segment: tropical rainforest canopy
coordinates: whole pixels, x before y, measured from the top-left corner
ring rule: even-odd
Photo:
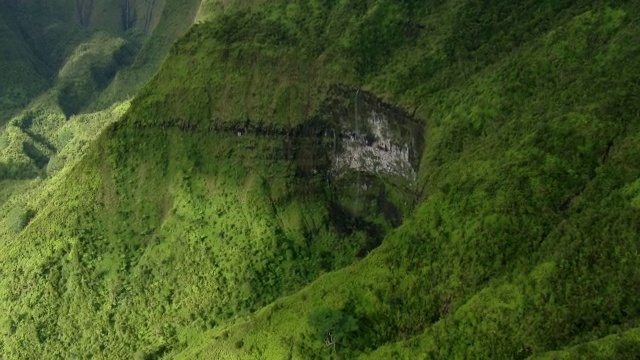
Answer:
[[[0,358],[7,359],[597,359],[638,358],[640,349],[640,2],[607,0],[271,0],[12,0],[0,2]]]

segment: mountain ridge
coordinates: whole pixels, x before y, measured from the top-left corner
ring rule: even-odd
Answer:
[[[626,2],[521,2],[441,1],[428,6],[416,1],[343,1],[208,2],[211,7],[228,5],[223,12],[194,26],[172,47],[163,66],[86,150],[85,154],[51,182],[48,189],[14,214],[17,225],[9,230],[7,218],[0,225],[3,250],[0,254],[0,341],[4,357],[53,357],[66,355],[133,358],[458,358],[625,358],[639,354],[638,248],[640,169],[638,44],[633,39],[640,31],[638,5]],[[386,114],[388,129],[376,118],[379,112]],[[405,146],[412,172],[405,173]],[[341,178],[335,165],[347,164]],[[341,161],[341,154],[356,162]]]

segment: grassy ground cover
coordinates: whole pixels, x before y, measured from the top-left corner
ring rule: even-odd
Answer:
[[[131,102],[131,107],[92,144],[79,162],[64,168],[36,194],[19,203],[8,201],[0,230],[3,241],[0,256],[0,348],[4,357],[258,358],[616,358],[638,354],[639,287],[638,226],[640,203],[639,63],[640,7],[623,1],[436,1],[427,5],[417,1],[314,1],[209,3],[225,9],[194,27],[174,45],[161,69]],[[354,115],[346,111],[331,112],[332,90],[337,85],[374,94],[401,109],[425,128],[417,181],[391,196],[411,202],[400,226],[394,229],[377,213],[355,213],[347,226],[335,220],[335,205],[348,206],[358,188],[326,178],[323,134],[299,131]],[[366,225],[374,223],[384,239],[374,250]]]

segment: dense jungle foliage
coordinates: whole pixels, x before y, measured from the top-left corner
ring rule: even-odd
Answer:
[[[188,15],[166,21],[192,27],[171,46],[158,72],[140,89],[100,70],[112,66],[133,73],[143,50],[132,60],[126,56],[128,30],[119,38],[95,31],[85,47],[74,49],[60,66],[54,83],[31,81],[43,75],[18,68],[43,59],[23,44],[1,60],[14,70],[9,100],[16,105],[0,139],[0,166],[0,300],[0,358],[277,359],[421,359],[454,358],[521,359],[637,358],[640,354],[640,52],[640,3],[631,1],[331,0],[206,1],[188,6],[168,1]],[[378,111],[419,124],[415,179],[354,170],[339,178],[332,170],[338,128],[347,126],[343,141],[356,137],[367,115]],[[3,16],[0,41],[13,39],[16,18]],[[141,83],[157,69],[150,66],[138,76]],[[117,86],[133,91],[130,103]],[[35,98],[33,94],[47,90],[50,96]]]

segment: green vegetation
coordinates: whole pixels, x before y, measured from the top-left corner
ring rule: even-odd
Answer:
[[[0,44],[3,50],[3,54],[0,58],[0,92],[0,127],[17,111],[26,105],[29,100],[43,90],[47,84],[46,75],[39,72],[37,58],[30,47],[26,45],[25,40],[20,33],[17,23],[10,15],[7,3],[3,2],[0,6]]]
[[[4,48],[11,50],[0,55],[0,64],[4,70],[0,76],[0,125],[4,125],[0,130],[0,185],[3,189],[3,197],[22,194],[23,187],[14,182],[21,181],[28,187],[27,183],[38,177],[48,178],[65,166],[74,164],[82,155],[90,142],[97,137],[102,129],[119,117],[131,98],[145,81],[151,77],[161,63],[172,42],[186,31],[195,17],[199,2],[169,1],[137,2],[131,4],[129,21],[125,27],[121,4],[106,1],[50,2],[6,2],[1,5],[0,28]]]
[[[339,342],[341,346],[344,340],[344,339],[352,333],[358,330],[357,320],[351,316],[344,313],[342,311],[328,308],[318,308],[311,313],[308,320],[310,326],[315,329],[315,336],[317,340],[322,340],[324,344],[332,348],[333,352],[337,355],[336,346]]]
[[[420,358],[630,358],[640,353],[640,261],[638,243],[640,211],[640,47],[640,5],[621,1],[498,1],[454,0],[430,2],[380,0],[207,1],[189,8],[202,19],[171,47],[166,62],[129,104],[99,106],[100,76],[78,93],[82,109],[107,109],[66,119],[64,108],[33,117],[28,110],[11,121],[0,139],[0,151],[30,179],[5,181],[13,190],[0,190],[0,356],[6,358],[94,357],[99,358],[413,359]],[[410,159],[417,178],[353,169],[338,177],[331,166],[352,140],[371,135],[365,130],[372,113],[387,116],[394,137],[411,145]],[[122,44],[112,37],[101,51],[72,53],[104,68],[117,61]],[[59,98],[50,94],[34,104],[56,103]],[[75,160],[65,161],[61,147]]]

